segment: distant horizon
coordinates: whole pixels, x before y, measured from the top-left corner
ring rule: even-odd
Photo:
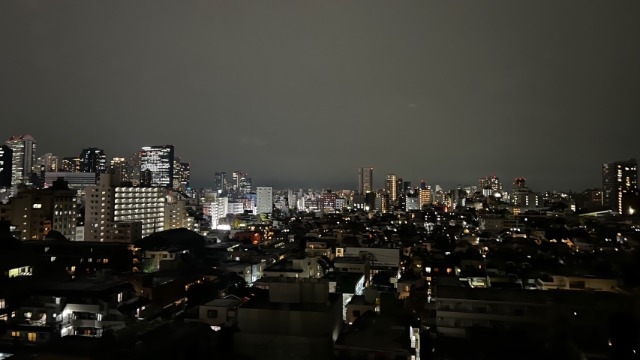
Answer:
[[[357,175],[360,167],[355,167],[351,174],[345,174],[345,178],[350,175],[354,181],[342,181],[324,185],[317,183],[303,185],[303,181],[297,181],[286,184],[281,178],[277,178],[270,174],[265,177],[257,177],[252,174],[251,169],[241,166],[231,169],[212,169],[210,179],[205,180],[201,178],[201,169],[196,168],[188,158],[181,156],[178,148],[174,145],[176,157],[179,157],[182,162],[187,162],[191,164],[190,170],[192,174],[191,188],[213,188],[215,181],[214,172],[226,172],[229,179],[233,171],[242,171],[246,173],[252,178],[253,186],[270,186],[277,190],[296,189],[312,189],[349,190],[353,191],[357,190],[358,182]],[[521,173],[510,177],[505,177],[496,172],[488,172],[466,182],[447,180],[430,180],[424,177],[416,180],[403,177],[401,173],[392,171],[382,173],[378,173],[375,166],[368,165],[363,167],[373,167],[373,182],[375,190],[384,189],[384,182],[387,174],[395,174],[399,177],[411,182],[412,187],[416,187],[424,179],[425,183],[433,188],[438,184],[447,191],[459,187],[478,186],[478,182],[482,177],[497,176],[502,183],[505,191],[510,192],[513,180],[523,176],[527,181],[527,185],[532,191],[539,192],[553,191],[570,193],[571,192],[580,192],[591,189],[597,189],[603,187],[601,182],[590,186],[578,185],[572,188],[551,185],[545,186],[545,179],[535,179],[540,185]],[[24,133],[33,137],[36,142],[36,158],[45,154],[50,153],[61,158],[79,156],[83,148],[96,148],[104,150],[108,162],[115,157],[128,159],[145,146],[159,146],[158,144],[152,145],[141,145],[137,150],[133,150],[126,154],[111,155],[104,147],[96,146],[84,146],[77,150],[78,154],[63,154],[47,149],[43,149],[38,138],[30,133]],[[601,179],[602,164],[595,164],[593,173]],[[624,161],[636,158],[632,156],[621,159],[614,159],[608,162]],[[193,178],[194,173],[199,174],[200,178]],[[172,145],[170,141],[160,145]],[[22,136],[16,134],[4,138],[8,139],[12,136]]]
[[[85,147],[100,147],[109,156],[127,157],[144,145],[173,144],[177,156],[191,164],[194,186],[213,184],[214,171],[243,169],[259,184],[356,189],[358,167],[374,166],[374,187],[382,187],[385,173],[394,173],[415,183],[421,180],[446,187],[475,183],[480,177],[497,174],[509,187],[514,177],[526,177],[532,191],[577,191],[601,186],[601,164],[640,156],[636,135],[640,132],[640,1],[607,2],[543,1],[385,1],[349,2],[330,0],[317,2],[289,1],[249,2],[144,0],[126,1],[25,0],[0,2],[0,41],[7,49],[0,57],[0,118],[3,137],[29,133],[38,141],[38,150],[72,157]]]

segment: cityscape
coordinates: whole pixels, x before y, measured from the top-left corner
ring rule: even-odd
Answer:
[[[638,307],[640,280],[640,197],[636,159],[616,160],[593,168],[602,174],[601,186],[574,193],[532,190],[524,177],[507,182],[494,175],[479,178],[476,184],[447,189],[421,181],[415,184],[394,173],[377,175],[373,167],[354,168],[352,189],[279,189],[259,185],[244,171],[216,171],[211,188],[190,187],[190,163],[179,157],[173,145],[143,146],[129,157],[107,157],[103,148],[87,147],[71,158],[38,151],[36,138],[28,134],[9,137],[0,148],[0,240],[3,274],[0,290],[0,350],[4,359],[202,358],[255,359],[392,359],[539,358],[636,359],[640,334]],[[374,187],[376,175],[384,178],[384,188]]]
[[[95,0],[1,0],[0,9],[0,360],[541,360],[640,360],[640,190],[638,184],[640,109],[640,1],[384,0],[351,1]]]

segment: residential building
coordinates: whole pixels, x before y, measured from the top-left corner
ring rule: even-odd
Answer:
[[[234,351],[241,356],[270,359],[283,358],[308,359],[312,360],[330,358],[333,351],[332,343],[338,338],[342,328],[342,306],[339,294],[330,294],[328,290],[328,280],[322,279],[263,278],[263,286],[269,290],[265,297],[261,292],[237,309],[237,331],[233,335]]]
[[[61,337],[72,335],[80,335],[90,337],[102,337],[105,330],[117,330],[125,327],[128,314],[123,314],[121,304],[135,297],[135,293],[131,284],[127,282],[113,281],[80,281],[76,280],[41,283],[34,286],[29,290],[26,301],[22,302],[16,312],[16,316],[8,321],[6,325],[7,330],[0,341],[6,344],[12,344],[43,345]]]
[[[398,197],[397,180],[397,176],[394,174],[387,174],[386,180],[385,183],[385,189],[388,194],[389,194],[389,198],[390,202],[394,203],[396,202]]]
[[[165,229],[165,190],[157,187],[135,187],[121,183],[115,174],[101,174],[99,184],[86,188],[85,211],[85,241],[114,241],[124,239],[131,242],[140,238]],[[130,223],[138,223],[141,224],[137,226]]]
[[[256,190],[257,199],[256,204],[256,210],[257,214],[268,214],[272,213],[273,205],[273,187],[257,187]]]
[[[58,178],[48,189],[26,189],[21,191],[6,204],[0,204],[0,208],[5,212],[0,211],[0,220],[9,221],[14,228],[20,240],[43,240],[49,231],[56,230],[69,239],[74,240],[77,220],[77,192],[69,188],[64,180]]]
[[[358,183],[358,194],[364,194],[373,191],[373,167],[364,167],[359,169],[358,178],[359,182]]]
[[[602,165],[602,173],[603,205],[607,208],[619,214],[627,214],[632,213],[636,210],[629,207],[624,205],[633,194],[638,191],[637,182],[638,175],[637,170],[637,159],[633,159],[626,161],[618,161]]]

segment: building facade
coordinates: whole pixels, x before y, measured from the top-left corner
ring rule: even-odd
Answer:
[[[16,185],[24,183],[29,183],[29,179],[32,172],[33,167],[36,163],[36,140],[30,135],[23,135],[21,136],[14,136],[6,141],[6,145],[10,147],[13,153],[12,162],[12,185]]]
[[[140,167],[141,185],[151,187],[159,187],[170,188],[173,186],[174,170],[174,145],[161,145],[159,146],[151,146],[143,147],[140,152]]]
[[[257,187],[256,190],[257,199],[256,203],[256,210],[257,214],[272,213],[273,203],[273,187]]]
[[[607,208],[619,214],[629,214],[630,212],[628,207],[625,208],[625,203],[629,197],[633,195],[638,190],[637,183],[637,159],[632,159],[627,161],[619,161],[603,164],[602,171],[603,205]]]
[[[10,187],[12,183],[12,163],[13,151],[9,146],[5,145],[0,145],[0,187]]]
[[[142,187],[124,186],[114,174],[101,174],[99,185],[86,188],[84,237],[86,241],[127,241],[131,242],[148,235],[165,229],[165,190],[157,187]],[[131,223],[139,223],[138,227]]]
[[[364,167],[359,169],[358,178],[359,182],[358,183],[358,191],[361,195],[373,191],[373,167]]]

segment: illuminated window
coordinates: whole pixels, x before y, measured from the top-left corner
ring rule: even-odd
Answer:
[[[12,331],[11,334],[12,337],[19,337],[21,336],[20,331]]]
[[[0,309],[5,308],[6,304],[5,306],[5,300],[6,299],[2,298],[0,300]]]
[[[28,341],[31,342],[36,342],[37,340],[37,333],[33,332],[29,332],[28,335]]]

